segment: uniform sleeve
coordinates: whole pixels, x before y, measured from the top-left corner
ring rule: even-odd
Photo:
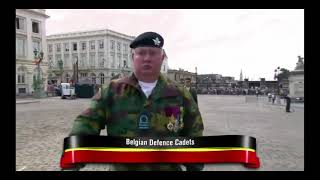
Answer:
[[[185,91],[184,94],[184,106],[185,112],[183,118],[184,116],[184,127],[181,134],[182,136],[186,136],[193,137],[202,136],[203,134],[204,127],[201,115],[197,104],[189,92],[190,91]],[[204,164],[202,163],[187,163],[183,164],[186,168],[187,171],[200,171],[204,168]]]
[[[183,136],[189,136],[191,137],[202,136],[204,128],[202,119],[198,106],[193,98],[189,92],[190,91],[184,90],[183,89],[184,103],[184,112],[183,117],[184,127],[180,134]]]
[[[194,99],[196,103],[197,105],[198,103],[197,94],[196,89],[193,89],[192,94]]]
[[[97,94],[93,97],[89,108],[88,108],[79,115],[75,120],[73,125],[72,130],[69,136],[76,135],[99,135],[101,130],[105,128],[107,118],[109,109],[108,106],[108,98],[109,88],[101,88]]]

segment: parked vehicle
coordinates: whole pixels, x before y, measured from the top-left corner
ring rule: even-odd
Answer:
[[[66,99],[68,97],[72,99],[75,99],[76,98],[75,89],[75,88],[70,86],[70,83],[61,83],[61,99]]]

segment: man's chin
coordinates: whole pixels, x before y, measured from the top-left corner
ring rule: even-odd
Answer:
[[[142,73],[140,74],[147,75],[153,75],[155,73],[151,70],[144,70],[140,72]]]

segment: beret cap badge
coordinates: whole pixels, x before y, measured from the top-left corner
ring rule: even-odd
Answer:
[[[153,39],[155,45],[158,46],[159,46],[159,45],[161,42],[157,36],[155,39]]]

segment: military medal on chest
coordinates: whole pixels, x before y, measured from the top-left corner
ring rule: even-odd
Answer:
[[[167,125],[167,127],[169,131],[173,131],[175,126],[175,119],[173,115],[171,115],[169,119],[169,121]]]
[[[169,121],[167,125],[167,129],[172,132],[178,132],[179,130],[179,129],[183,128],[183,107],[169,107],[165,109],[166,115],[168,117]]]

